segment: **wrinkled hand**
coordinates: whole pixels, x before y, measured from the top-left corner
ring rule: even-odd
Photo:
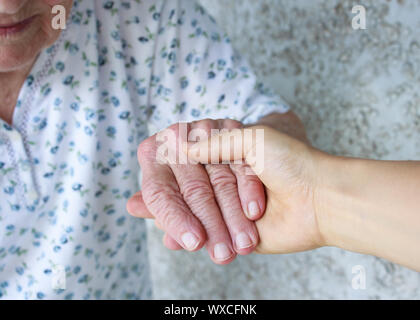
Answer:
[[[247,165],[215,165],[159,163],[156,158],[160,143],[158,135],[154,135],[142,142],[138,149],[138,158],[142,171],[142,190],[134,195],[127,203],[127,211],[135,217],[146,218],[155,218],[156,226],[165,231],[164,242],[166,247],[173,250],[184,249],[195,252],[205,245],[212,260],[218,264],[227,264],[234,260],[236,254],[249,254],[254,250],[260,240],[253,220],[259,219],[265,211],[265,194],[263,186],[256,175],[247,175]],[[191,133],[196,129],[203,129],[210,137],[211,129],[230,129],[242,127],[241,123],[231,120],[203,120],[187,124],[187,134]],[[168,128],[174,132],[177,139],[175,146],[184,138],[180,132],[182,124],[175,124]]]
[[[319,151],[312,148],[307,144],[271,128],[262,126],[247,128],[254,130],[253,135],[244,135],[240,129],[227,134],[235,136],[243,141],[232,146],[227,139],[222,136],[213,136],[210,141],[203,141],[189,147],[188,153],[189,157],[203,163],[209,163],[208,154],[217,154],[222,161],[243,159],[251,166],[265,185],[267,196],[267,206],[264,216],[256,222],[261,242],[256,250],[261,253],[289,253],[313,249],[321,246],[326,245],[316,212],[316,193],[319,176],[318,164],[323,154]],[[256,146],[264,146],[264,151],[256,154]],[[264,130],[264,136],[255,134],[257,129]],[[264,166],[259,165],[258,170],[255,169],[258,163]],[[218,140],[218,144],[213,143]]]

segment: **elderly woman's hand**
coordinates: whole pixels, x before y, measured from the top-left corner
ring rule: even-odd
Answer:
[[[142,169],[142,191],[135,194],[127,204],[127,211],[134,216],[144,218],[156,218],[156,225],[165,231],[164,243],[170,249],[176,250],[183,248],[190,251],[195,251],[205,245],[213,262],[220,264],[231,263],[237,254],[248,254],[252,252],[260,240],[253,220],[259,219],[265,210],[265,195],[263,186],[256,175],[246,175],[247,165],[219,165],[183,164],[178,157],[169,163],[159,163],[157,159],[160,142],[158,134],[147,139],[139,146],[138,153],[139,162]],[[175,140],[170,144],[179,146],[179,142],[185,142],[187,135],[190,140],[194,132],[200,134],[200,129],[205,138],[210,135],[212,129],[225,129],[242,128],[241,123],[231,120],[203,120],[187,124],[176,124],[167,129],[174,133]],[[176,155],[182,154],[182,150],[177,149]],[[185,128],[184,137],[180,132]]]

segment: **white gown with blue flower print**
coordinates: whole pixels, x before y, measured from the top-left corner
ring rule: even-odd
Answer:
[[[66,30],[52,47],[42,52],[21,90],[11,126],[0,120],[0,297],[7,299],[139,299],[151,297],[144,221],[128,216],[125,208],[127,199],[139,189],[137,177],[139,171],[136,156],[137,145],[149,135],[148,125],[158,131],[176,122],[210,118],[232,118],[251,123],[270,112],[287,112],[287,105],[258,82],[246,62],[232,50],[228,37],[219,29],[211,17],[196,2],[188,0],[144,0],[138,1],[76,0]]]

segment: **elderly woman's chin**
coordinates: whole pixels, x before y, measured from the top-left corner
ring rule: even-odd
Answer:
[[[24,69],[33,64],[40,52],[44,49],[52,45],[58,38],[61,31],[52,29],[52,21],[53,17],[52,10],[52,5],[59,4],[65,7],[67,14],[71,11],[73,0],[1,0],[0,5],[0,72],[6,72]]]
[[[33,16],[17,24],[13,24],[0,26],[0,72],[8,72],[18,70],[33,64],[41,51],[54,43],[58,38],[60,34],[60,31],[52,29],[49,15],[46,19],[39,16]]]

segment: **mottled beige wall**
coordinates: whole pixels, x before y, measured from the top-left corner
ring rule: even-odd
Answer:
[[[349,1],[327,0],[201,0],[203,4],[230,35],[235,46],[250,62],[258,75],[288,101],[304,121],[311,139],[315,146],[332,153],[383,159],[420,159],[420,0],[387,1],[383,0]],[[214,266],[204,252],[192,254],[167,251],[160,243],[161,233],[150,226],[149,231],[151,257],[156,298],[286,299],[291,298],[420,298],[420,274],[373,257],[346,252],[333,248],[325,248],[310,252],[279,256],[257,256],[239,257],[231,266]],[[352,6],[360,3],[367,8],[367,31],[351,29]],[[351,288],[352,268],[355,264],[364,266],[367,273],[367,289],[358,291]]]

